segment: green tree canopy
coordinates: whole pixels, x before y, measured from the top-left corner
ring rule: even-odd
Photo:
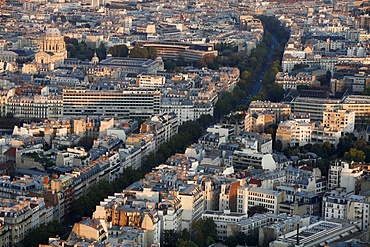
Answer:
[[[353,161],[358,162],[362,162],[364,161],[366,157],[364,152],[355,148],[349,148],[351,149],[347,152],[345,152],[344,157],[345,160],[350,162]]]
[[[130,57],[133,58],[149,58],[149,54],[147,49],[144,47],[135,46],[134,48],[130,50]]]
[[[41,244],[48,244],[48,241],[49,237],[55,236],[59,235],[62,239],[66,240],[69,234],[70,230],[71,229],[69,229],[63,225],[55,221],[53,221],[45,225],[46,224],[40,225],[40,226],[30,230],[25,237],[23,242],[23,246],[32,247],[38,247],[40,243]]]
[[[213,220],[214,219],[208,218],[204,219],[201,219],[196,221],[192,223],[192,229],[195,233],[194,238],[194,242],[200,247],[204,247],[208,246],[213,243],[217,240],[217,231],[216,227],[217,227]]]
[[[155,60],[158,56],[156,48],[152,47],[148,47],[148,58]]]
[[[129,50],[127,46],[123,44],[121,45],[113,46],[109,48],[108,53],[112,55],[114,57],[126,57],[128,56],[128,52]]]

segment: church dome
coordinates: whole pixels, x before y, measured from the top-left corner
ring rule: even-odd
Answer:
[[[94,56],[91,60],[91,61],[93,64],[97,64],[99,61],[99,57],[98,59],[97,55],[95,51]]]
[[[61,35],[60,31],[56,28],[48,28],[46,31],[46,37],[60,37]]]

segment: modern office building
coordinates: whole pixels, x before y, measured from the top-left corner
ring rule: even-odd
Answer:
[[[214,50],[213,44],[195,44],[180,42],[156,41],[139,41],[138,44],[144,47],[152,47],[156,48],[158,55],[165,59],[177,59],[181,57],[188,61],[197,61],[201,59],[206,55],[210,55],[217,56],[219,51]]]
[[[63,89],[63,116],[84,116],[89,115],[104,116],[113,116],[119,118],[147,118],[159,113],[161,98],[160,90],[152,89],[130,88],[118,88],[114,86],[99,85],[95,85],[88,88],[75,89],[69,88]]]

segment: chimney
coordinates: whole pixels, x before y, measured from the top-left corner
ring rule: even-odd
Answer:
[[[299,244],[299,222],[297,222],[297,244],[299,247],[300,242]]]

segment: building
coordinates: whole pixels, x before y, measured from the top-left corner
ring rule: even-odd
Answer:
[[[286,193],[272,190],[266,190],[261,188],[255,187],[253,187],[248,190],[248,195],[247,193],[248,199],[247,201],[248,205],[248,209],[250,212],[251,208],[260,207],[264,208],[269,212],[277,214],[278,213],[279,205],[283,200],[284,202],[285,194]]]
[[[344,220],[326,220],[324,221],[319,221],[315,223],[300,227],[299,230],[293,229],[287,233],[279,236],[278,240],[275,240],[269,244],[271,247],[286,246],[290,246],[301,245],[309,247],[318,246],[323,246],[327,244],[341,239],[346,240],[349,236],[347,235],[353,234],[352,236],[360,236],[359,228],[355,224],[351,224]],[[299,234],[296,233],[299,232]]]
[[[291,113],[291,107],[289,104],[281,103],[276,103],[268,101],[252,101],[249,106],[248,111],[249,114],[253,114],[255,112],[261,112],[270,111],[275,113],[275,121],[277,122],[284,121],[288,119]]]
[[[276,83],[280,84],[285,90],[290,89],[297,89],[297,86],[320,86],[319,82],[317,81],[316,83],[316,76],[311,73],[305,73],[301,72],[295,75],[290,74],[281,72],[276,73],[275,83]]]
[[[313,128],[314,124],[308,122],[302,121],[293,120],[289,120],[279,124],[278,128],[276,132],[276,139],[281,141],[282,143],[282,147],[283,149],[290,146],[303,146],[311,142]]]
[[[165,78],[164,76],[150,75],[138,75],[138,76],[136,79],[136,86],[141,87],[151,87],[160,88],[164,86],[165,82]]]
[[[231,163],[235,169],[240,169],[245,170],[243,169],[253,168],[269,170],[275,170],[277,166],[272,154],[268,153],[259,153],[254,150],[246,149],[242,149],[244,150],[238,150],[234,151],[231,157]]]
[[[338,105],[342,102],[341,101],[340,99],[335,99],[308,97],[304,97],[301,96],[297,97],[291,102],[292,112],[302,113],[306,113],[309,114],[311,121],[323,121],[323,112],[334,108],[334,106]]]
[[[162,113],[154,116],[149,119],[143,123],[142,124],[140,128],[140,133],[144,133],[153,134],[155,139],[156,144],[156,148],[158,148],[163,144],[171,139],[174,135],[178,133],[178,130],[179,124],[177,116],[173,113]]]
[[[343,135],[345,133],[353,133],[355,125],[355,111],[343,110],[334,110],[330,111],[324,111],[323,114],[323,122],[324,128],[327,128],[335,130],[342,131]]]
[[[129,88],[99,87],[101,86],[92,87],[83,89],[77,89],[67,88],[63,90],[63,116],[87,116],[91,115],[104,116],[112,116],[118,118],[147,118],[159,113],[161,97],[160,91],[153,89]]]
[[[12,97],[9,97],[7,103],[5,107],[6,109],[6,113],[12,113],[14,117],[24,118],[29,119],[37,118],[38,119],[57,118],[61,118],[63,115],[63,101],[61,97],[57,95],[53,95],[43,96],[41,95],[21,96],[16,95]]]
[[[360,228],[361,229],[365,231],[369,230],[370,214],[370,204],[365,196],[353,195],[349,195],[348,197],[347,210],[347,219],[355,222],[359,222]]]
[[[216,57],[218,53],[214,48],[213,44],[195,44],[180,42],[158,41],[139,41],[138,44],[144,47],[152,47],[156,48],[158,55],[165,59],[170,59],[175,60],[181,57],[185,59],[185,61],[198,61],[206,55],[212,55]]]
[[[206,211],[202,214],[202,218],[205,219],[209,218],[213,220],[216,225],[217,235],[219,241],[224,241],[228,235],[227,234],[227,226],[228,224],[238,222],[248,217],[246,213],[240,213],[230,212],[230,210],[226,210],[224,211]]]
[[[358,195],[361,190],[361,184],[363,177],[363,172],[360,166],[355,166],[354,164],[350,164],[339,160],[336,160],[331,162],[329,169],[328,180],[328,189],[331,190],[338,188],[346,188],[347,192],[352,192]]]
[[[107,237],[108,233],[105,230],[100,221],[93,219],[84,219],[80,222],[75,223],[72,229],[71,234],[78,238],[82,238],[89,239],[89,241],[94,240],[100,242],[105,242],[108,236]]]
[[[180,199],[182,206],[183,210],[182,217],[182,229],[191,229],[191,222],[201,219],[202,214],[204,210],[204,197],[203,192],[198,185],[192,184],[188,184],[183,187],[179,187],[179,191],[172,191],[171,193],[175,196]]]
[[[343,189],[338,188],[337,190],[332,190],[325,193],[322,204],[323,208],[322,213],[323,211],[323,216],[326,220],[334,218],[339,219],[347,219],[347,209],[348,193]]]
[[[242,143],[244,148],[256,151],[256,152],[264,154],[268,153],[272,153],[272,139],[270,134],[266,134],[264,133],[260,134],[258,133],[249,132],[239,135],[241,136],[236,137],[236,140],[241,142]]]
[[[170,113],[174,112],[178,117],[180,123],[184,123],[188,121],[195,120],[195,105],[193,100],[186,99],[180,98],[162,98],[162,100],[160,108],[160,112],[163,113]]]
[[[35,61],[37,65],[38,70],[51,70],[62,65],[67,57],[67,53],[66,46],[64,39],[60,32],[57,28],[48,28],[45,33],[45,34],[40,43],[39,52],[35,54]]]
[[[265,128],[272,124],[276,123],[275,114],[275,112],[271,111],[254,112],[248,111],[248,112],[245,117],[245,130],[248,132],[255,132],[260,133],[264,132]]]
[[[182,215],[183,211],[181,201],[177,198],[173,196],[169,195],[168,197],[164,197],[158,204],[158,216],[160,220],[161,226],[161,232],[162,236],[161,239],[163,239],[163,232],[167,230],[172,230],[176,232],[181,232],[182,228]]]
[[[107,58],[98,62],[92,63],[78,60],[74,58],[64,60],[64,67],[86,69],[87,74],[93,77],[110,77],[120,79],[125,78],[129,74],[137,74],[152,75],[164,70],[164,64],[161,58],[159,56],[156,60],[136,58],[116,57],[107,57]]]

